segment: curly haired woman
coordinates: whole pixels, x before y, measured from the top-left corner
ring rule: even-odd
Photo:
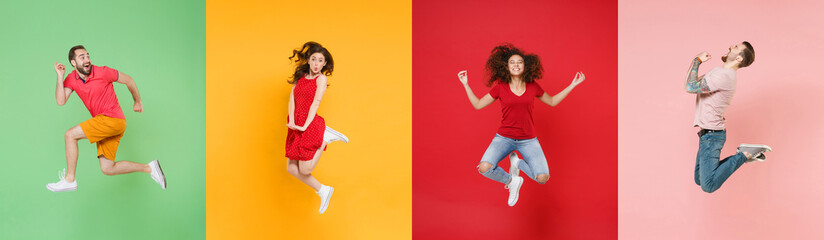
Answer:
[[[480,173],[486,177],[505,184],[505,188],[509,189],[508,206],[514,206],[518,200],[520,187],[523,183],[523,178],[518,175],[521,170],[536,182],[543,184],[549,180],[549,171],[547,161],[540,144],[535,134],[532,114],[534,98],[538,98],[542,102],[553,107],[560,103],[577,85],[584,81],[585,77],[583,73],[578,72],[569,86],[554,96],[547,94],[535,81],[542,78],[543,70],[538,56],[534,54],[526,54],[511,44],[505,44],[495,47],[487,61],[485,69],[489,76],[487,86],[493,86],[488,94],[479,99],[468,84],[468,79],[466,70],[457,73],[459,78],[473,107],[478,110],[486,107],[496,100],[500,100],[502,109],[502,120],[496,135],[485,152],[478,166]],[[510,156],[511,166],[509,173],[497,166],[500,161],[508,155]],[[524,159],[519,159],[514,151],[520,152]]]

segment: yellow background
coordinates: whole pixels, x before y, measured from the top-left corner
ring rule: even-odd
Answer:
[[[411,1],[396,1],[207,1],[206,28],[207,85],[206,89],[207,203],[207,239],[288,239],[292,237],[303,239],[411,239],[411,40]],[[324,184],[336,187],[329,208],[324,215],[318,214],[319,198],[313,190],[287,173],[284,152],[288,96],[291,86],[286,81],[295,68],[288,59],[292,50],[311,40],[319,42],[329,49],[335,61],[335,69],[319,110],[328,125],[350,137],[350,143],[333,142],[323,154],[313,174]]]

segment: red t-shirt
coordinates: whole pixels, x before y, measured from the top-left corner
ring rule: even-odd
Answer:
[[[501,125],[497,133],[502,136],[514,139],[528,139],[536,137],[534,127],[532,115],[533,109],[533,103],[536,97],[541,97],[544,93],[543,89],[536,83],[526,83],[526,91],[520,96],[516,95],[510,89],[509,85],[504,83],[498,83],[489,92],[490,96],[500,101],[502,108],[502,116]]]
[[[114,90],[112,82],[117,81],[119,75],[117,70],[105,66],[101,67],[92,65],[89,76],[85,79],[81,79],[80,75],[74,70],[65,78],[63,86],[72,89],[80,98],[93,117],[102,114],[106,116],[114,118],[125,119]]]

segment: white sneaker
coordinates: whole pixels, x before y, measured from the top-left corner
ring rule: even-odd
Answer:
[[[736,152],[745,152],[749,153],[753,157],[744,162],[747,163],[757,161],[762,162],[766,160],[765,152],[770,152],[773,150],[769,146],[761,144],[740,144]]]
[[[56,192],[73,191],[77,189],[77,181],[75,180],[76,181],[70,183],[65,180],[66,171],[65,167],[63,170],[58,172],[59,181],[55,183],[48,183],[46,187],[50,190],[54,192]]]
[[[327,143],[327,144],[336,141],[341,141],[345,143],[349,143],[349,139],[343,134],[338,132],[331,128],[327,126],[326,127],[323,137],[323,141]]]
[[[513,176],[519,176],[520,169],[519,171],[518,165],[520,160],[515,152],[511,152],[509,156],[511,165],[510,170],[510,175]]]
[[[523,182],[523,178],[518,176],[512,176],[511,182],[504,187],[509,190],[508,204],[509,206],[513,206],[517,203],[519,196],[519,191],[521,187]]]
[[[150,174],[153,180],[159,184],[161,185],[162,189],[166,190],[166,181],[165,176],[159,163],[158,160],[154,160],[147,165],[149,165],[151,169],[151,173]]]
[[[320,190],[316,192],[320,197],[321,199],[321,203],[319,211],[320,214],[323,214],[326,210],[329,204],[331,196],[332,196],[334,189],[333,187],[322,185],[321,189]]]

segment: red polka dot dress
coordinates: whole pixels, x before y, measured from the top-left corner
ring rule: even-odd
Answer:
[[[287,134],[285,155],[288,159],[293,160],[307,161],[312,159],[319,148],[321,147],[325,130],[325,122],[322,116],[316,115],[304,132],[289,129]],[[316,81],[319,76],[309,80],[305,76],[298,80],[293,92],[295,105],[294,114],[295,119],[294,124],[302,127],[307,119],[312,102],[313,102],[317,87]]]

